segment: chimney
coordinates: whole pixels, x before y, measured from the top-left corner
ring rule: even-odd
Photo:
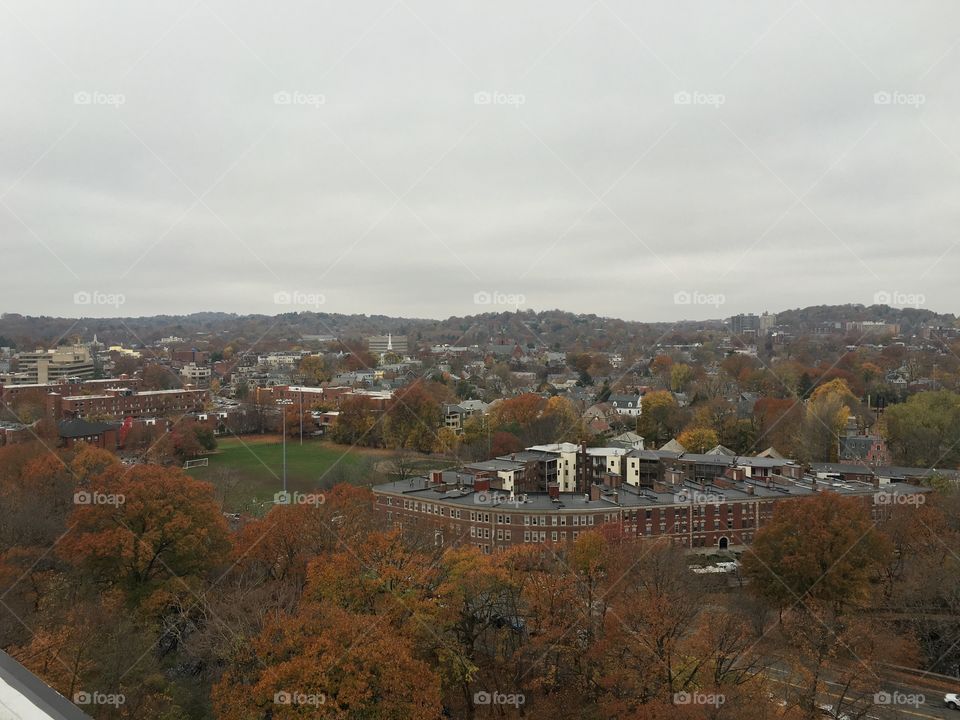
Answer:
[[[682,471],[674,469],[669,469],[664,472],[664,480],[665,484],[675,486],[683,483],[683,475]]]
[[[615,491],[613,495],[613,501],[614,503],[619,505],[619,491]]]
[[[601,486],[596,484],[592,484],[590,488],[590,501],[598,501],[601,496]]]
[[[443,483],[443,472],[440,470],[434,470],[431,475],[431,479],[433,484],[438,485]]]
[[[553,500],[559,500],[560,491],[559,484],[555,483],[548,483],[548,491],[549,497]]]
[[[725,476],[735,481],[742,481],[745,476],[745,472],[743,468],[737,467],[729,467],[724,472]]]
[[[474,490],[478,492],[485,491],[489,491],[490,487],[490,479],[487,477],[477,477],[474,481]]]
[[[753,484],[749,484],[747,487],[747,494],[752,496],[755,495],[755,488]]]

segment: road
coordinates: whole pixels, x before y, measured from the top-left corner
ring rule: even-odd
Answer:
[[[944,706],[943,701],[944,690],[935,688],[941,683],[918,679],[918,681],[902,680],[888,680],[883,683],[882,689],[892,696],[899,693],[899,697],[910,696],[924,696],[924,702],[915,706],[907,705],[876,706],[870,712],[867,717],[879,720],[892,720],[898,718],[923,718],[941,720],[960,720],[960,710],[954,711]],[[779,684],[800,689],[800,685],[794,683],[788,670],[777,667],[769,667],[765,672],[769,679]],[[823,683],[829,690],[821,695],[818,699],[821,704],[832,704],[836,702],[837,694],[844,688],[841,684],[824,679]],[[960,692],[960,681],[956,691]]]

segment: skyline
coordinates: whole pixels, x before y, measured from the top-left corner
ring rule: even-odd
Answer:
[[[347,317],[384,317],[394,320],[427,321],[445,322],[453,318],[472,317],[488,314],[519,313],[531,312],[538,315],[546,313],[561,313],[576,316],[594,315],[602,319],[645,324],[667,324],[717,322],[724,322],[737,315],[754,316],[771,315],[775,317],[783,313],[808,310],[812,307],[875,307],[883,304],[843,303],[836,305],[828,304],[790,308],[755,310],[697,318],[681,317],[645,320],[633,320],[621,316],[582,312],[561,308],[547,308],[521,307],[517,310],[506,309],[502,307],[486,309],[479,308],[476,312],[464,315],[427,316],[393,315],[383,312],[364,313],[358,312],[333,312],[322,308],[318,309],[293,308],[285,311],[260,313],[238,313],[234,311],[214,309],[199,309],[184,313],[158,313],[146,315],[125,315],[118,312],[110,313],[104,306],[90,305],[94,310],[101,309],[105,314],[44,315],[7,311],[0,313],[0,321],[8,314],[26,318],[44,318],[64,320],[88,320],[103,321],[115,319],[128,319],[166,317],[189,317],[194,315],[211,314],[235,315],[240,318],[258,316],[273,318],[290,313],[309,313],[326,314]],[[928,307],[900,307],[888,305],[889,309],[895,311],[918,309],[931,312],[938,316],[955,314]]]

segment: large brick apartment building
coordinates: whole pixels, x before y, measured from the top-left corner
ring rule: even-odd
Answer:
[[[180,388],[139,392],[130,388],[116,387],[108,388],[101,394],[63,396],[56,393],[50,393],[47,397],[48,408],[53,417],[106,417],[117,418],[129,416],[144,417],[200,411],[209,399],[209,391],[202,389],[184,389]]]
[[[117,378],[107,378],[24,384],[14,384],[6,385],[0,382],[0,401],[7,404],[13,404],[26,396],[44,396],[52,392],[65,396],[103,393],[107,388],[120,386],[136,390],[140,384],[140,379],[121,376]]]
[[[564,493],[558,480],[547,480],[544,491],[521,491],[503,480],[508,457],[454,471],[435,471],[428,476],[387,483],[373,487],[376,509],[390,526],[434,534],[436,543],[471,544],[490,554],[523,543],[562,543],[574,540],[581,532],[606,526],[633,538],[667,538],[682,547],[726,549],[750,544],[758,530],[772,517],[776,504],[827,490],[861,498],[876,518],[898,503],[912,502],[927,489],[904,482],[894,482],[872,475],[869,481],[807,475],[792,461],[766,458],[690,455],[639,450],[609,455],[621,469],[636,460],[637,481],[624,481],[624,475],[604,468],[595,460],[605,448],[581,448],[577,453],[578,490]],[[537,463],[549,468],[548,450],[530,450],[531,457],[519,453],[515,463]],[[549,470],[540,474],[527,468],[514,470],[529,484],[551,476]],[[639,475],[641,461],[648,465],[645,476]]]

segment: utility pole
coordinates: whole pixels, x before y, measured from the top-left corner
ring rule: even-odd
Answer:
[[[281,408],[282,424],[283,448],[282,452],[283,458],[283,492],[286,493],[287,489],[287,469],[286,446],[286,416],[285,405]]]

